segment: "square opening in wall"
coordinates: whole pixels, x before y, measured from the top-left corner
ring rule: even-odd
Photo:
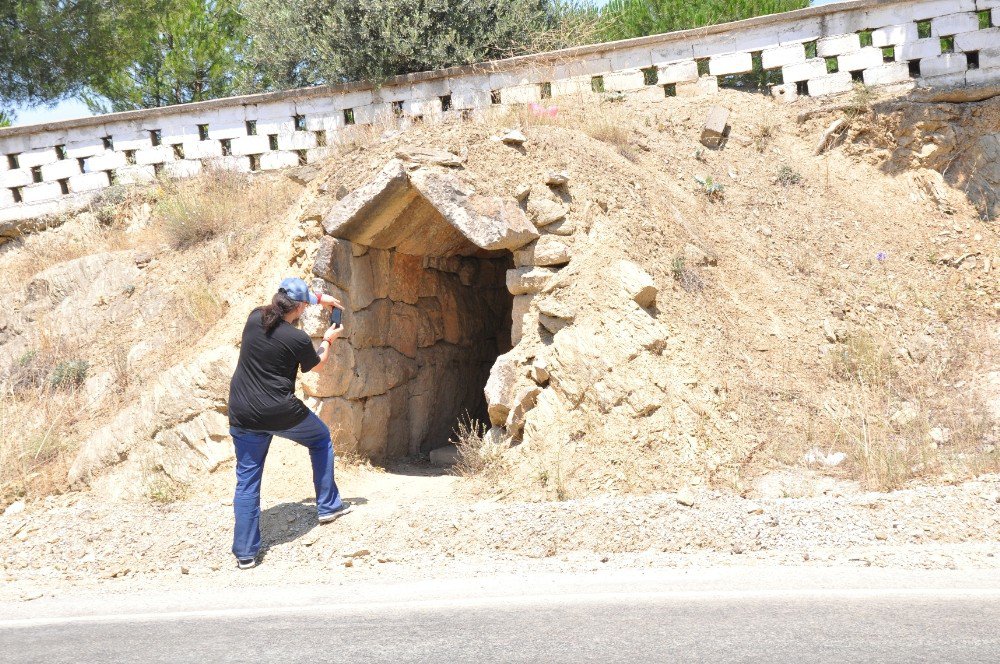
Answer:
[[[856,70],[851,72],[851,77],[853,82],[863,83],[864,80],[863,75],[863,70]]]
[[[252,154],[254,155],[249,155],[250,167],[251,171],[260,171],[260,155],[256,154]]]
[[[886,63],[890,63],[895,61],[895,47],[891,46],[881,48],[883,60]]]
[[[183,160],[185,157],[184,149],[183,145],[178,143],[173,145],[172,144],[172,148],[175,159],[179,160]]]
[[[544,82],[540,84],[540,99],[550,99],[552,95],[552,88],[550,82]]]
[[[441,101],[442,112],[446,112],[452,109],[452,99],[450,94],[448,95],[444,95],[439,97],[440,103]]]
[[[857,33],[859,37],[860,45],[863,48],[868,47],[873,45],[873,36],[872,38],[873,30],[862,30]]]
[[[808,59],[817,58],[817,43],[818,42],[814,41],[804,43],[805,57]]]
[[[598,93],[603,93],[605,90],[604,76],[593,76],[591,79],[591,87],[593,92]]]
[[[698,76],[705,76],[710,74],[710,62],[708,58],[703,58],[699,59],[696,59],[697,70]]]
[[[30,169],[32,177],[34,183],[42,183],[43,179],[40,166],[35,166]]]
[[[78,165],[81,173],[85,173],[87,172],[85,166],[86,159],[82,157],[78,157],[80,158],[77,158]]]
[[[293,115],[294,127],[294,131],[306,131],[306,126],[305,115]]]
[[[969,70],[979,69],[979,51],[967,51],[966,54],[967,62],[967,66]]]
[[[979,29],[987,29],[991,27],[991,10],[986,10],[978,12],[979,25]]]
[[[221,139],[220,142],[222,154],[224,156],[231,156],[232,152],[231,147],[231,139]]]
[[[67,156],[66,149],[66,145],[56,145],[55,150],[58,160],[65,160]]]
[[[104,150],[114,150],[113,140],[111,136],[106,136],[101,139]]]
[[[273,151],[278,149],[278,136],[279,135],[275,134],[268,135],[269,143],[269,149]]]
[[[826,57],[825,60],[827,73],[830,74],[837,73],[839,70],[839,66],[837,57]]]
[[[150,140],[153,147],[161,145],[162,135],[159,129],[149,130]]]
[[[499,90],[491,90],[490,94],[491,96],[491,104],[495,105],[499,105],[501,102],[501,94]]]
[[[796,91],[799,96],[808,96],[808,81],[797,81],[796,84]]]
[[[307,156],[307,151],[303,149],[304,150],[297,150],[296,152],[298,159],[298,163],[301,167],[308,163]]]
[[[8,154],[7,157],[8,168],[12,170],[19,168],[19,153],[14,153],[12,154]]]
[[[391,102],[391,106],[393,114],[397,118],[403,115],[403,102],[400,100]]]
[[[670,97],[676,97],[677,94],[675,82],[670,84],[665,84],[664,86],[665,96]]]
[[[351,125],[355,124],[355,119],[354,110],[350,108],[343,110],[344,121],[345,125]],[[271,149],[277,149],[275,146]],[[276,142],[276,136],[275,139]]]
[[[655,67],[649,67],[641,70],[643,74],[644,80],[644,85],[648,86],[652,86],[657,85],[658,81],[658,69]]]
[[[164,163],[153,163],[154,174],[157,178],[163,175],[164,167]]]
[[[954,53],[954,39],[953,35],[948,37],[943,37],[940,39],[941,51],[943,54],[947,54]]]
[[[929,20],[917,21],[918,38],[927,38],[931,37],[931,21]]]
[[[205,141],[209,140],[209,124],[200,124],[197,125],[199,136],[199,141]]]
[[[257,124],[255,120],[249,120],[245,122],[246,126],[246,131],[247,135],[252,136],[257,135]]]
[[[127,165],[134,165],[136,162],[135,158],[136,150],[125,150],[124,153]]]
[[[920,69],[920,60],[912,60],[908,62],[909,74],[911,78],[919,78],[921,74]]]
[[[11,188],[10,190],[12,194],[15,203],[22,203],[23,199],[20,186],[15,188]]]
[[[327,147],[327,134],[326,130],[318,130],[315,132],[317,147]],[[271,149],[276,149],[275,147]]]
[[[65,178],[57,180],[60,186],[61,194],[65,195],[69,194],[68,178]]]

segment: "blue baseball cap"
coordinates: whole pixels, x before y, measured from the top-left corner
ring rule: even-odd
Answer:
[[[279,288],[279,292],[284,292],[290,299],[300,302],[306,302],[311,305],[317,304],[318,300],[317,296],[303,279],[294,277],[290,277],[283,280]]]

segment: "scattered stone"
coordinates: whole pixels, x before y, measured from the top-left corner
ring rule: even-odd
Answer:
[[[514,189],[514,196],[516,200],[520,203],[524,203],[528,200],[531,190],[531,185],[527,183],[521,183]]]
[[[514,295],[523,295],[541,292],[546,286],[556,271],[545,267],[533,267],[529,266],[508,270],[506,274],[506,284],[510,293]]]
[[[644,308],[652,306],[655,302],[658,290],[651,276],[635,263],[625,260],[619,260],[615,267],[619,279],[628,297]]]
[[[815,155],[819,155],[826,151],[835,145],[839,139],[846,135],[847,122],[845,118],[838,118],[825,130],[819,141],[815,150]]]
[[[352,553],[344,554],[344,557],[349,558],[359,558],[368,556],[372,553],[367,549],[361,549]]]
[[[508,434],[513,440],[521,440],[524,426],[525,417],[530,410],[534,408],[537,402],[537,398],[541,391],[540,387],[533,385],[520,390],[514,400],[514,407],[511,409],[505,424],[505,428]]]
[[[468,155],[456,155],[448,151],[436,149],[413,146],[400,146],[395,153],[396,157],[406,162],[435,165],[447,167],[458,167],[465,163]]]
[[[545,198],[541,198],[531,197],[527,204],[527,212],[535,226],[540,228],[556,222],[564,218],[569,213],[569,208],[564,204]]]
[[[560,220],[544,226],[540,231],[544,234],[548,234],[566,237],[574,234],[576,230],[576,224],[574,220],[568,217],[566,217]]]
[[[557,237],[545,235],[541,237],[523,251],[531,253],[527,264],[538,266],[561,266],[570,262],[570,247]]]
[[[569,176],[567,172],[563,171],[555,171],[548,173],[546,179],[546,185],[553,187],[558,187],[565,186],[569,181]]]
[[[676,502],[684,506],[693,507],[695,503],[695,497],[692,491],[687,488],[682,488],[676,495]]]
[[[845,336],[844,332],[833,327],[829,320],[824,319],[822,326],[823,328],[824,336],[829,343],[836,343],[844,340]]]
[[[516,354],[512,351],[498,357],[484,389],[484,393],[487,403],[490,420],[493,425],[504,425],[513,405],[514,391],[518,381],[518,374],[521,366]]]
[[[184,565],[180,566],[180,574],[183,575],[189,575],[190,571],[188,567]]]
[[[910,402],[904,402],[898,410],[894,412],[889,421],[898,428],[905,427],[918,418],[919,413],[915,407]]]
[[[529,377],[538,385],[544,385],[548,383],[550,376],[547,364],[542,358],[535,358],[532,363],[529,373]]]
[[[950,430],[946,428],[936,427],[927,432],[931,440],[931,441],[937,445],[944,445],[950,441]]]
[[[153,256],[150,252],[146,251],[141,252],[137,253],[134,260],[137,267],[141,269],[149,265],[153,261]]]
[[[511,130],[498,137],[500,141],[508,145],[519,146],[525,143],[528,139],[521,131],[515,130]]]
[[[691,243],[685,245],[683,253],[686,265],[695,266],[715,266],[719,262],[717,257],[714,253],[710,253]]]
[[[725,137],[728,120],[730,112],[727,108],[720,106],[712,106],[709,110],[702,132],[700,142],[707,147],[716,148],[720,147]]]
[[[350,568],[354,566],[354,564],[353,559],[347,559],[343,564],[345,568]]]
[[[13,503],[6,508],[3,513],[3,517],[11,517],[21,513],[25,510],[25,503],[22,499]]]

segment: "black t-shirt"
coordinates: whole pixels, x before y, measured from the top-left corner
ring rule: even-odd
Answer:
[[[282,320],[270,335],[265,334],[260,308],[250,314],[242,334],[242,344],[238,364],[230,384],[229,407],[229,423],[239,428],[262,431],[277,431],[289,429],[301,423],[311,411],[294,395],[295,380],[298,368],[307,373],[321,361],[310,338],[305,332]]]

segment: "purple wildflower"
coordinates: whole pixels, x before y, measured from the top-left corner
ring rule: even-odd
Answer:
[[[879,251],[876,255],[876,259],[881,263],[885,261],[887,258],[887,253],[884,251]]]

